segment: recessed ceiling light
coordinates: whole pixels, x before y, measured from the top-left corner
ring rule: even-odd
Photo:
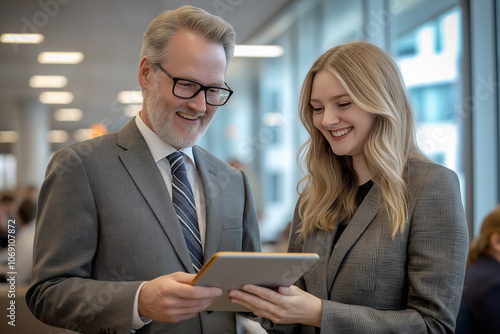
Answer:
[[[142,93],[142,91],[122,91],[117,94],[117,99],[120,103],[127,104],[141,104],[143,100]]]
[[[74,132],[73,137],[76,141],[83,141],[91,138],[91,133],[90,129],[79,129]]]
[[[47,138],[50,143],[64,143],[69,140],[69,135],[66,131],[62,130],[52,130],[47,134]]]
[[[54,113],[54,119],[58,121],[78,121],[82,119],[83,115],[83,113],[81,109],[75,108],[60,108],[62,109],[57,109]]]
[[[18,133],[15,131],[0,131],[0,143],[14,143],[18,141],[19,137]]]
[[[45,104],[67,104],[72,102],[73,100],[73,94],[69,92],[64,92],[48,91],[40,94],[39,97],[40,102],[44,103]]]
[[[133,117],[137,115],[142,108],[143,107],[142,104],[129,104],[125,106],[124,111],[124,115],[128,117]]]
[[[237,57],[280,57],[285,52],[281,46],[273,45],[235,45],[234,56]]]
[[[29,83],[30,87],[35,88],[61,88],[67,85],[67,79],[65,76],[53,75],[35,75],[30,78]]]
[[[75,64],[79,63],[83,60],[84,56],[81,52],[41,52],[38,57],[38,62],[46,64]]]
[[[10,33],[5,33],[1,35],[0,36],[0,42],[5,43],[26,44],[38,44],[42,42],[44,38],[43,35],[39,34],[30,34]]]

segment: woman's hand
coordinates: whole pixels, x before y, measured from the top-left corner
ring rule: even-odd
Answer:
[[[243,291],[237,290],[231,290],[229,293],[232,302],[248,308],[257,316],[266,318],[277,324],[286,324],[299,323],[307,325],[312,325],[321,328],[322,300],[302,290],[295,286],[285,287],[280,287],[277,292],[268,288],[252,285],[243,285]]]

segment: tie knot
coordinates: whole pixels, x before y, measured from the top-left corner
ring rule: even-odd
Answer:
[[[179,168],[186,170],[185,169],[185,168],[183,160],[183,153],[178,151],[176,151],[167,156],[167,160],[168,160],[171,166],[172,173],[176,173],[174,172]]]

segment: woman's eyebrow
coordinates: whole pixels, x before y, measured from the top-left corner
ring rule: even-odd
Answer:
[[[336,95],[330,98],[329,101],[337,100],[338,99],[346,96],[350,96],[346,93],[344,93],[342,94]],[[317,99],[312,98],[308,101],[313,102],[321,102],[321,101]]]

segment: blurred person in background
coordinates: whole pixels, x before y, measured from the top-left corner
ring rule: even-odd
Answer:
[[[8,243],[8,233],[7,229],[8,229],[9,220],[15,220],[16,216],[15,211],[16,211],[15,202],[15,198],[11,195],[6,193],[1,196],[0,201],[0,248],[6,247]]]
[[[461,305],[457,321],[456,334],[496,334],[500,333],[500,206],[497,206],[483,221],[481,226],[480,233],[471,244],[468,257],[464,287]]]
[[[14,225],[16,230],[14,247],[15,253],[15,261],[16,283],[18,286],[28,285],[30,282],[32,267],[33,248],[35,229],[35,222],[37,205],[36,201],[31,198],[25,198],[18,207],[17,212],[17,218]],[[5,247],[0,253],[0,257],[2,264],[6,264],[8,262],[9,254],[9,247]]]

